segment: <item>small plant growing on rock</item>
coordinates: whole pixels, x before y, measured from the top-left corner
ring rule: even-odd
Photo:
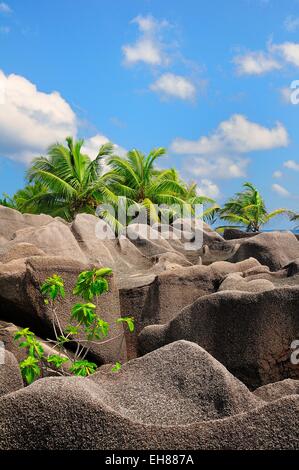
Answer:
[[[66,297],[65,288],[63,279],[56,274],[46,279],[40,290],[44,297],[45,304],[50,306],[52,313],[52,322],[55,339],[46,341],[51,344],[52,350],[56,350],[57,354],[46,355],[43,347],[33,332],[26,328],[17,332],[14,337],[15,341],[19,341],[19,347],[26,348],[28,357],[19,364],[23,378],[28,384],[50,372],[54,372],[59,375],[73,375],[85,377],[94,373],[97,368],[97,364],[88,361],[87,357],[93,343],[107,343],[124,334],[107,339],[112,325],[97,315],[97,308],[100,296],[109,290],[108,276],[113,272],[110,268],[95,268],[89,271],[80,272],[72,294],[79,296],[84,301],[75,304],[71,309],[69,324],[63,329],[57,312],[56,305],[58,300]],[[118,318],[115,323],[125,323],[130,332],[134,331],[134,319],[130,316]],[[118,360],[112,368],[112,372],[118,372],[121,368],[121,364]],[[75,353],[70,353],[70,342],[75,346]]]

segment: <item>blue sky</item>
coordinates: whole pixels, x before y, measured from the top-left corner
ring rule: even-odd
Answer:
[[[86,149],[93,155],[100,144],[108,139],[115,143],[119,152],[135,147],[147,152],[153,147],[164,146],[168,148],[168,156],[161,162],[161,166],[176,166],[187,180],[196,180],[202,191],[222,202],[240,188],[245,180],[253,181],[263,192],[269,208],[286,207],[299,210],[299,105],[292,104],[290,84],[299,78],[299,1],[263,0],[89,0],[0,0],[0,192],[12,193],[23,185],[24,172],[31,158],[44,152],[49,144],[72,134],[86,139]],[[284,219],[279,219],[275,226],[285,226]]]

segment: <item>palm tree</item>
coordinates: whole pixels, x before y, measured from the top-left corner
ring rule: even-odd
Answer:
[[[243,184],[244,190],[238,193],[232,198],[227,201],[224,206],[219,212],[221,218],[233,224],[235,223],[239,224],[233,228],[241,228],[245,226],[247,232],[255,232],[259,231],[261,226],[265,224],[274,217],[289,212],[283,208],[277,209],[269,213],[266,208],[265,203],[260,193],[252,183],[247,182]],[[232,228],[232,225],[228,226],[222,226],[217,228],[217,230],[223,230],[226,228]]]
[[[46,186],[42,185],[40,182],[36,182],[32,184],[27,184],[24,188],[17,191],[14,195],[12,199],[14,203],[17,210],[23,213],[28,213],[37,214],[47,211],[47,207],[42,207],[42,204],[40,202],[44,196],[48,194],[48,190]]]
[[[106,220],[117,233],[124,228],[118,220],[118,210],[122,203],[126,208],[133,205],[139,212],[142,207],[146,209],[149,218],[155,222],[159,221],[162,213],[167,213],[172,220],[176,214],[170,206],[175,205],[180,208],[185,204],[190,204],[192,214],[196,204],[210,204],[215,202],[211,199],[197,194],[196,184],[187,185],[180,177],[179,173],[174,169],[160,170],[154,167],[158,158],[165,154],[165,148],[154,149],[147,156],[135,149],[128,152],[125,159],[112,154],[113,145],[109,142],[101,147],[95,160],[91,161],[89,157],[82,153],[83,140],[75,141],[69,136],[64,145],[58,143],[51,146],[46,155],[34,159],[31,166],[27,172],[27,177],[29,184],[19,191],[10,199],[6,198],[1,202],[22,212],[43,213],[63,217],[68,220],[72,220],[76,214],[81,212],[94,213]],[[212,210],[216,211],[216,206],[206,210],[203,215],[209,217]],[[106,162],[108,156],[108,171],[104,172],[103,158]],[[107,203],[115,209],[113,213],[105,208]],[[156,205],[165,207],[157,209]]]
[[[48,192],[47,188],[37,181],[36,183],[32,184],[27,184],[24,188],[19,190],[11,197],[5,193],[3,193],[4,198],[0,199],[0,204],[17,210],[23,213],[27,213],[38,214],[42,212],[41,204],[37,205],[37,201],[39,202],[42,195],[46,194]]]
[[[134,149],[128,152],[126,158],[122,158],[117,156],[112,156],[108,161],[108,165],[112,168],[112,173],[115,177],[114,181],[109,185],[111,192],[121,197],[125,197],[128,205],[135,205],[140,208],[144,207],[147,211],[149,219],[157,222],[160,218],[160,214],[155,205],[177,205],[181,207],[184,204],[187,191],[185,185],[180,179],[176,171],[172,169],[166,170],[157,170],[154,165],[158,159],[167,152],[164,148],[154,149],[146,156],[138,150]]]
[[[103,174],[103,158],[111,155],[113,147],[111,143],[104,144],[100,149],[96,159],[92,161],[88,156],[82,153],[83,140],[73,141],[72,137],[67,137],[66,141],[67,145],[55,144],[50,147],[46,156],[42,156],[34,159],[31,166],[27,172],[27,177],[30,182],[34,182],[42,190],[34,193],[24,205],[30,206],[33,202],[40,212],[48,213],[55,216],[59,215],[69,220],[73,219],[76,214],[80,212],[94,213],[99,202],[111,199],[115,200],[108,187],[107,182],[111,176],[109,173]]]
[[[4,193],[1,195],[4,197],[0,198],[0,205],[11,208],[16,209],[17,209],[16,206],[15,202],[8,194]]]
[[[220,207],[215,201],[215,200],[206,196],[202,195],[198,195],[197,183],[192,183],[186,187],[186,192],[185,199],[187,203],[191,206],[192,210],[192,214],[196,215],[195,214],[195,205],[202,205],[203,207],[202,211],[199,215],[204,221],[211,224],[215,223],[219,213]]]

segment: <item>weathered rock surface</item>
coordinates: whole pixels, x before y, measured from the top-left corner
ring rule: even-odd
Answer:
[[[34,245],[30,243],[18,243],[14,244],[7,244],[6,248],[0,251],[0,263],[8,263],[15,260],[22,259],[33,256],[42,256],[47,254],[44,251]]]
[[[239,248],[229,261],[236,262],[252,257],[256,258],[262,265],[267,265],[272,271],[276,271],[287,265],[294,260],[299,257],[299,243],[295,235],[290,232],[272,232],[270,233],[261,233],[251,238],[242,240],[237,240],[240,244]]]
[[[279,288],[258,293],[252,292],[224,291],[202,297],[183,309],[176,317],[164,325],[155,325],[146,327],[139,336],[139,347],[141,353],[145,353],[176,340],[184,339],[197,343],[223,364],[237,377],[249,386],[253,388],[286,378],[299,378],[299,368],[290,363],[290,346],[293,340],[297,337],[299,329],[299,286]]]
[[[208,245],[204,244],[200,250],[199,249],[199,254],[202,260],[202,264],[208,265],[214,262],[219,261],[226,261],[231,259],[235,254],[238,250],[240,245],[236,243],[232,243],[224,241],[223,241]]]
[[[299,274],[299,257],[295,259],[290,263],[286,266],[284,268],[287,272],[287,276],[293,276],[297,274]]]
[[[181,340],[127,364],[118,375],[99,371],[92,379],[76,378],[48,378],[38,381],[22,390],[0,398],[0,449],[209,449],[295,449],[298,445],[299,401],[297,396],[289,396],[269,404],[253,394],[227,371],[224,367],[198,346]],[[22,409],[22,413],[15,412]]]
[[[247,238],[251,238],[255,236],[261,232],[247,232],[237,229],[232,228],[228,228],[224,230],[223,234],[223,238],[226,240],[233,240]]]
[[[192,303],[197,299],[202,296],[216,292],[222,281],[228,273],[245,271],[251,268],[261,266],[255,259],[252,258],[240,263],[231,263],[223,261],[216,262],[208,266],[203,266],[199,265],[187,267],[181,267],[177,266],[176,269],[163,272],[149,279],[149,282],[138,287],[136,286],[126,289],[124,288],[120,290],[120,295],[121,311],[125,313],[130,313],[134,316],[136,323],[136,331],[134,335],[127,335],[127,340],[128,350],[131,358],[136,356],[136,336],[145,326],[155,324],[164,324],[176,316],[182,308]]]
[[[58,448],[106,449],[139,448],[268,449],[299,448],[298,415],[299,402],[298,387],[299,369],[290,362],[290,345],[299,333],[299,241],[290,233],[259,233],[249,237],[234,233],[225,235],[226,240],[204,223],[200,228],[193,221],[177,220],[172,227],[161,225],[151,228],[136,224],[128,228],[128,236],[115,239],[106,223],[91,215],[80,213],[70,225],[60,218],[23,214],[0,206],[0,329],[0,341],[4,342],[17,374],[10,376],[0,401],[0,448]],[[100,365],[126,359],[126,348],[130,358],[136,357],[138,333],[140,352],[146,355],[126,363],[118,374],[112,374],[110,365],[103,366],[91,379],[47,377],[20,391],[20,376],[14,355],[19,362],[26,354],[13,343],[14,332],[21,327],[31,327],[43,343],[46,355],[53,352],[45,340],[52,334],[51,313],[40,295],[39,287],[46,277],[58,273],[65,279],[67,291],[71,291],[79,272],[94,266],[110,266],[113,270],[109,293],[100,298],[99,314],[111,323],[121,315],[133,315],[136,322],[136,335],[127,335],[126,344],[121,341],[122,327],[119,323],[110,331],[114,340],[102,346],[93,345],[90,358]],[[77,299],[70,296],[58,304],[57,314],[63,328],[69,320],[70,308]],[[259,388],[252,394],[243,383],[251,389]]]
[[[0,397],[4,395],[10,394],[10,393],[23,388],[23,382],[20,371],[18,363],[16,359],[13,354],[6,350],[0,352]]]
[[[16,231],[14,239],[10,241],[8,247],[21,243],[31,243],[48,255],[66,257],[83,262],[88,262],[87,258],[81,250],[75,238],[71,232],[68,225],[58,220],[54,220],[46,225],[38,227],[29,227],[22,229]]]
[[[13,209],[0,205],[0,218],[1,222],[0,229],[0,236],[7,240],[11,240],[14,236],[17,230],[32,226],[36,227],[46,225],[54,220],[52,217],[47,215],[39,215],[23,214]]]
[[[234,290],[248,292],[262,292],[266,290],[270,290],[274,289],[274,284],[270,281],[266,279],[260,279],[248,280],[248,277],[244,279],[241,274],[237,273],[232,273],[225,277],[218,290],[219,291]]]
[[[130,420],[142,423],[166,425],[177,424],[187,424],[191,422],[206,421],[244,412],[260,405],[260,401],[239,381],[232,376],[221,364],[196,344],[185,341],[178,341],[125,364],[118,375],[101,370],[89,378],[98,384],[105,399],[106,404]]]
[[[254,391],[254,395],[260,398],[265,401],[271,402],[290,395],[299,395],[299,380],[285,379],[286,380],[265,385],[259,388]]]

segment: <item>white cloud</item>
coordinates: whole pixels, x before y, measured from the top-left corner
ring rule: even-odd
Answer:
[[[280,178],[284,175],[283,174],[281,171],[277,170],[278,171],[274,171],[272,175],[274,179],[275,178]]]
[[[272,51],[274,52],[278,52],[282,57],[285,61],[297,67],[299,67],[299,43],[288,42],[284,42],[286,43],[271,46]]]
[[[100,134],[96,134],[96,135],[85,140],[84,145],[82,148],[82,152],[86,154],[93,160],[97,157],[100,147],[104,144],[109,142],[109,139],[105,136]],[[114,153],[120,156],[124,156],[128,152],[123,148],[116,144],[114,144]],[[107,164],[106,159],[102,159],[102,172],[105,173],[110,169]]]
[[[128,64],[132,64],[138,62],[144,62],[151,65],[160,65],[162,62],[162,55],[159,47],[155,44],[149,39],[144,38],[135,43],[133,46],[127,45],[123,47],[123,52],[125,56],[125,62]]]
[[[48,147],[55,142],[64,142],[67,135],[77,136],[79,123],[76,115],[70,106],[58,92],[46,93],[39,91],[35,85],[24,77],[13,74],[6,76],[0,69],[0,157],[5,157],[21,162],[28,163],[35,157],[45,153]],[[100,146],[109,141],[107,137],[99,133],[85,141],[83,149],[93,160],[97,155]],[[115,144],[115,153],[122,156],[126,153],[125,149]]]
[[[184,154],[213,154],[244,153],[261,150],[267,150],[278,147],[284,147],[288,145],[288,135],[286,130],[282,124],[278,122],[272,129],[267,128],[248,120],[246,116],[235,114],[229,120],[221,122],[217,129],[209,136],[204,136],[195,141],[178,138],[171,143],[171,148],[174,152]]]
[[[194,100],[196,93],[196,89],[194,85],[191,81],[186,78],[182,76],[169,73],[165,73],[154,82],[150,87],[151,90],[156,92],[160,94],[164,97],[175,97],[184,100]]]
[[[139,28],[140,31],[144,33],[153,33],[160,29],[168,26],[170,24],[165,20],[159,21],[154,18],[154,17],[150,15],[146,16],[139,15],[133,19],[132,22],[137,24]]]
[[[250,160],[240,156],[254,151],[269,150],[278,147],[284,147],[288,145],[288,135],[286,130],[282,124],[278,123],[272,128],[267,128],[256,123],[249,121],[244,115],[233,115],[230,119],[221,122],[214,132],[207,136],[202,136],[197,140],[189,140],[180,138],[176,138],[170,146],[172,151],[184,155],[192,155],[185,162],[186,171],[197,176],[210,178],[209,177],[220,179],[245,177]]]
[[[198,177],[212,177],[216,179],[227,179],[245,177],[248,164],[250,163],[249,159],[239,158],[237,157],[235,158],[223,156],[208,157],[199,157],[193,156],[186,160],[185,169],[188,173]]]
[[[60,140],[64,140],[67,135],[75,135],[77,130],[77,121],[76,116],[69,104],[64,100],[58,92],[46,93],[39,91],[35,85],[25,78],[21,76],[13,74],[6,76],[0,69],[0,89],[1,93],[0,116],[0,155],[6,157],[16,160],[23,161],[29,161],[35,156],[45,151],[48,146],[54,142]]]
[[[3,13],[12,13],[12,10],[9,5],[3,2],[0,2],[0,12]]]
[[[291,195],[289,191],[287,189],[280,185],[276,183],[272,185],[272,187],[273,191],[280,195],[280,196],[285,197],[290,197]]]
[[[269,41],[266,48],[266,51],[251,51],[244,54],[234,57],[233,62],[235,63],[237,72],[240,75],[261,75],[271,71],[280,69],[286,65],[289,64],[299,68],[299,43],[291,42],[287,42],[279,44],[273,44]],[[296,23],[293,19],[293,23],[288,23],[290,28],[291,27],[295,28],[298,19],[298,28],[299,26],[299,19],[296,18]]]
[[[289,15],[285,20],[284,22],[284,26],[287,31],[291,32],[295,32],[299,27],[299,17],[294,17],[293,15]]]
[[[236,56],[233,60],[237,67],[237,73],[240,75],[261,75],[270,71],[280,69],[281,65],[272,57],[270,55],[263,52],[249,52],[248,54]]]
[[[140,15],[134,18],[132,22],[137,24],[140,32],[140,34],[135,43],[131,44],[127,44],[122,47],[122,52],[123,50],[125,64],[132,65],[141,62],[154,66],[160,65],[168,63],[168,58],[164,50],[164,46],[159,33],[168,25],[168,21],[159,21],[151,16],[142,16]]]
[[[217,184],[208,179],[202,179],[199,183],[198,181],[197,190],[197,195],[201,196],[203,195],[210,198],[214,199],[220,196],[220,190]]]
[[[100,134],[96,134],[96,135],[89,138],[85,140],[84,145],[82,149],[82,151],[88,155],[92,160],[95,159],[98,154],[99,148],[103,145],[109,142],[109,139],[105,136]],[[118,155],[123,156],[125,155],[127,151],[123,148],[119,146],[116,144],[114,144],[114,152]]]
[[[284,167],[292,170],[299,171],[299,163],[298,163],[293,160],[287,160],[289,161],[285,161],[283,165]]]

